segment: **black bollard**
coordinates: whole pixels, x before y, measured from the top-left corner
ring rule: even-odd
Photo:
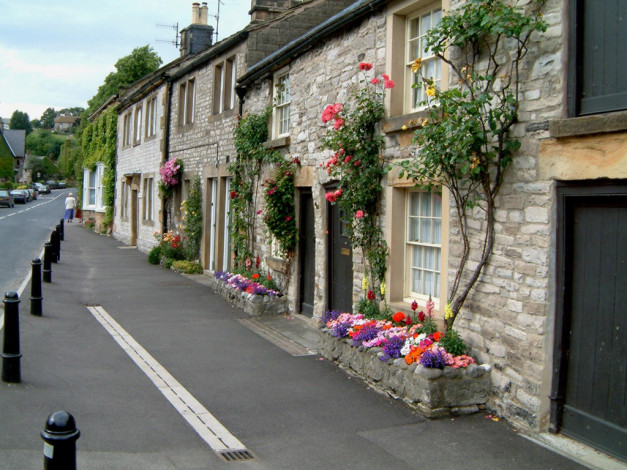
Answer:
[[[48,242],[44,244],[44,251],[43,274],[43,281],[49,283],[51,282],[51,277],[52,271],[51,267],[52,251],[52,244]]]
[[[57,245],[55,250],[57,254],[57,260],[60,261],[61,240],[61,231],[60,226],[58,223],[55,228],[56,234],[57,232],[56,241]]]
[[[50,242],[52,246],[51,255],[51,262],[53,263],[57,263],[58,259],[57,251],[57,241],[58,233],[54,229],[51,233],[50,238]]]
[[[20,360],[21,356],[20,349],[19,326],[19,305],[20,301],[17,292],[10,291],[5,294],[4,303],[4,328],[3,349],[0,355],[2,358],[2,381],[8,383],[21,383],[21,371]]]
[[[31,299],[30,312],[31,314],[37,316],[42,316],[42,289],[41,268],[42,264],[41,259],[37,258],[32,260],[31,292],[30,301]]]
[[[59,223],[60,229],[60,240],[63,241],[64,241],[64,220],[65,219],[61,218]]]
[[[61,410],[50,414],[47,420],[43,431],[41,431],[41,436],[44,441],[44,470],[76,470],[76,442],[80,436],[80,431],[77,429],[75,419],[70,413]]]

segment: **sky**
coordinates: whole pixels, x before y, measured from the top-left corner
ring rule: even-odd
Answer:
[[[56,110],[73,107],[87,107],[87,101],[94,96],[107,75],[114,71],[117,60],[131,53],[134,48],[149,44],[162,59],[164,66],[180,55],[175,45],[162,43],[157,40],[170,41],[175,40],[175,28],[156,25],[175,25],[178,21],[179,31],[191,23],[193,0],[0,0],[0,117],[9,119],[15,110],[28,113],[30,119],[39,119],[44,111],[50,107]],[[251,0],[221,0],[218,29],[219,41],[238,31],[248,24]],[[208,23],[215,27],[219,0],[208,0]]]

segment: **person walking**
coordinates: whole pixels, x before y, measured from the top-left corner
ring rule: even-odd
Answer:
[[[73,218],[74,218],[74,210],[76,206],[76,200],[71,192],[65,200],[65,212],[64,219],[68,220],[68,223],[71,223]]]

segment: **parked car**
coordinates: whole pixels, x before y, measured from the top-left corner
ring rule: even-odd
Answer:
[[[58,189],[58,185],[56,181],[54,180],[48,180],[47,182],[46,180],[46,184],[51,190],[54,189]]]
[[[12,196],[15,203],[20,203],[24,204],[28,201],[29,197],[27,191],[25,190],[12,190],[10,193],[11,197]]]
[[[45,184],[41,183],[33,183],[33,184],[36,188],[40,194],[48,194],[51,192],[49,187]]]
[[[59,181],[57,184],[57,188],[60,189],[65,189],[66,187],[66,181]]]
[[[9,190],[4,189],[0,189],[0,206],[14,207],[14,200]]]
[[[38,198],[38,193],[36,189],[30,188],[25,189],[29,192],[30,196],[30,200],[37,200]]]

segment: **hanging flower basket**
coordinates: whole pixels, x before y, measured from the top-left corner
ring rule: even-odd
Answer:
[[[177,158],[178,159],[166,161],[159,170],[161,177],[159,184],[159,190],[162,196],[166,199],[173,194],[174,188],[181,183],[181,177],[183,173],[183,162]]]

